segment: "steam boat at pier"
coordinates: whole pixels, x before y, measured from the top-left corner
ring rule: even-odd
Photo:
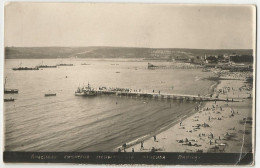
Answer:
[[[78,88],[75,92],[75,96],[93,96],[97,95],[97,93],[94,88],[91,87],[89,83],[88,82],[88,86],[86,87],[83,86],[82,88],[78,87]]]

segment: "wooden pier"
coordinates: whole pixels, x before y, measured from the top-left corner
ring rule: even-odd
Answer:
[[[230,99],[218,98],[214,98],[206,96],[193,95],[177,94],[173,94],[157,93],[153,93],[135,92],[115,91],[103,90],[99,90],[95,92],[97,92],[97,95],[114,95],[118,96],[137,97],[149,98],[154,99],[173,100],[192,101],[220,101],[235,102],[239,102],[239,100],[237,99]]]

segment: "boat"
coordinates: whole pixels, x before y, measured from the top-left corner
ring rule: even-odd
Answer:
[[[49,93],[44,95],[46,96],[44,97],[55,96],[56,96],[56,93]]]
[[[97,93],[94,88],[92,88],[89,84],[89,82],[87,87],[81,87],[83,88],[78,87],[78,88],[75,92],[75,96],[95,96]]]
[[[50,66],[48,65],[44,65],[43,62],[42,60],[42,64],[35,67],[42,68],[57,68],[57,66],[55,65]]]
[[[22,67],[21,64],[23,63],[20,63],[19,67],[13,68],[11,69],[15,71],[17,70],[21,71],[19,70],[38,70],[40,69],[36,66],[37,67]]]
[[[17,70],[39,70],[39,68],[37,67],[30,67],[32,68],[28,67],[20,67],[16,68],[13,68],[11,69],[16,71]]]
[[[13,98],[8,98],[4,99],[4,102],[14,102],[15,99]]]
[[[4,94],[17,94],[18,93],[18,89],[5,89],[4,92]]]
[[[5,77],[4,90],[4,94],[17,94],[18,93],[18,89],[6,89],[5,87],[6,83],[6,79]]]
[[[41,65],[36,67],[41,68],[57,68],[57,66],[55,65],[51,66],[47,65]]]
[[[68,64],[60,63],[62,64],[58,64],[55,66],[73,66],[73,64]]]
[[[83,63],[80,65],[90,65],[92,64]]]

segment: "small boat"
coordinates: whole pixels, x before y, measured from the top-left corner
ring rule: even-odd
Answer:
[[[56,93],[49,93],[44,95],[46,96],[44,97],[55,96],[56,96]]]
[[[18,89],[6,89],[5,87],[6,83],[6,79],[5,77],[4,90],[4,94],[17,94],[18,93]]]
[[[15,99],[13,98],[8,98],[3,100],[5,101],[3,102],[14,102]]]
[[[89,84],[89,82],[87,87],[81,87],[83,88],[78,87],[78,88],[75,92],[75,96],[94,96],[98,93],[93,89],[95,88],[92,88]]]
[[[90,65],[92,64],[83,63],[80,65]]]

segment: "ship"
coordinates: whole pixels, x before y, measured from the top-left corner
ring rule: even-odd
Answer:
[[[8,98],[4,99],[4,102],[14,102],[15,99],[13,98]]]
[[[19,67],[13,68],[11,69],[15,71],[17,70],[19,71],[22,70],[38,70],[40,69],[36,66],[37,67],[22,67],[21,64],[23,63],[20,63]]]
[[[56,96],[56,93],[49,93],[44,95],[46,96],[44,97],[55,96]]]
[[[37,67],[19,67],[17,68],[13,68],[11,69],[16,71],[17,70],[39,70],[39,68]]]
[[[60,64],[55,65],[57,66],[73,66],[73,64],[69,64],[62,63]]]
[[[52,66],[48,65],[44,65],[42,64],[36,67],[41,68],[57,68],[57,66],[55,65],[50,65]]]
[[[18,93],[18,89],[6,89],[5,87],[6,83],[6,79],[5,77],[4,90],[4,94],[17,94]]]
[[[41,64],[36,67],[41,68],[57,68],[57,66],[55,65],[50,66],[48,65],[44,65],[43,62],[43,60]]]
[[[94,88],[91,87],[89,83],[88,82],[88,86],[86,87],[81,87],[83,88],[78,87],[78,88],[75,92],[75,96],[95,96],[97,93]]]
[[[36,66],[39,68],[56,68],[57,66],[56,65],[52,66],[45,65]]]

